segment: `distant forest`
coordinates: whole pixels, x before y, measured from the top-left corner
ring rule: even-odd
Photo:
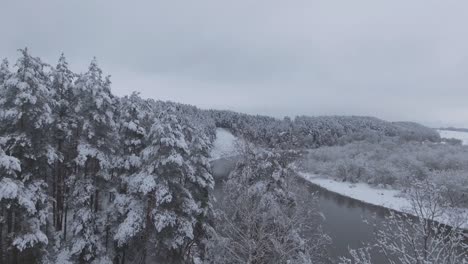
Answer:
[[[447,127],[442,127],[438,129],[442,130],[453,131],[464,132],[468,132],[468,129],[467,128],[463,128]]]

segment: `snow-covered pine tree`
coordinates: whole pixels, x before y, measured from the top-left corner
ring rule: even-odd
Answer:
[[[190,191],[192,196],[200,208],[201,212],[196,215],[196,223],[194,231],[194,238],[190,242],[186,248],[187,249],[186,256],[192,258],[204,259],[205,250],[205,243],[207,238],[207,234],[212,228],[210,218],[212,215],[212,194],[214,186],[214,180],[209,162],[210,152],[214,138],[210,136],[216,131],[206,121],[199,117],[187,116],[185,114],[179,118],[184,119],[186,124],[182,130],[189,145],[190,154],[187,160],[195,172],[190,174],[186,186]]]
[[[145,218],[142,208],[143,198],[140,193],[129,190],[128,185],[133,175],[141,169],[141,151],[145,148],[146,144],[147,135],[151,125],[154,115],[148,101],[141,98],[138,93],[132,93],[132,95],[121,98],[119,108],[119,133],[120,137],[119,158],[119,173],[118,184],[113,202],[114,212],[111,219],[114,223],[111,231],[114,235],[116,246],[114,260],[119,263],[123,263],[127,260],[132,264],[138,256],[142,246],[138,234],[143,230],[142,221],[137,221]]]
[[[106,209],[110,194],[112,173],[114,157],[115,136],[116,124],[114,118],[116,107],[116,101],[110,90],[110,81],[108,77],[104,78],[95,58],[91,63],[87,72],[79,76],[75,83],[75,92],[79,99],[75,108],[80,117],[78,141],[75,173],[68,184],[71,191],[70,198],[73,214],[71,221],[71,233],[69,249],[62,252],[62,256],[67,253],[75,260],[79,262],[90,262],[94,261],[101,262],[108,261],[108,257],[104,254],[109,240],[107,218],[109,213]]]
[[[10,74],[9,65],[9,63],[7,59],[3,59],[1,64],[0,65],[0,86],[2,86],[2,85],[6,79],[7,79]]]
[[[13,170],[7,168],[8,172],[1,175],[0,188],[0,202],[6,216],[6,228],[5,259],[7,263],[25,262],[41,258],[44,245],[48,244],[48,239],[44,232],[48,210],[47,181],[51,166],[55,161],[57,156],[50,142],[49,132],[51,123],[53,122],[51,108],[53,104],[52,95],[49,89],[49,79],[43,68],[47,66],[38,58],[32,57],[26,48],[19,51],[21,55],[16,64],[16,71],[8,76],[3,85],[0,97],[0,121],[2,125],[0,129],[0,144],[4,152],[4,157],[14,157],[15,164]]]
[[[141,163],[139,155],[146,145],[145,140],[155,114],[151,112],[151,108],[147,101],[141,98],[138,93],[134,92],[129,96],[125,96],[120,100],[119,111],[119,132],[121,143],[121,153],[118,154],[122,157],[121,165],[121,169],[127,173],[131,174],[136,172],[136,170],[140,168]]]
[[[66,190],[65,183],[72,170],[72,162],[76,155],[76,144],[79,119],[74,107],[78,99],[75,95],[73,83],[76,75],[68,68],[68,64],[63,53],[61,54],[58,63],[51,73],[52,83],[51,88],[54,93],[56,104],[53,108],[54,120],[52,133],[54,138],[54,144],[58,154],[59,158],[54,165],[54,169],[51,185],[52,186],[53,210],[52,224],[57,231],[64,231],[64,226]]]
[[[191,152],[190,147],[191,138],[187,138],[184,132],[187,126],[177,115],[175,107],[171,106],[161,113],[152,126],[148,135],[148,145],[142,152],[142,169],[127,179],[128,192],[134,197],[140,197],[131,201],[132,205],[123,224],[119,228],[116,238],[119,243],[124,242],[126,238],[139,235],[144,248],[140,254],[143,263],[150,261],[157,260],[167,263],[182,263],[188,258],[187,254],[191,244],[196,240],[197,233],[196,229],[209,206],[208,197],[202,189],[212,187],[212,181],[209,175],[203,174],[195,175],[203,169],[198,170],[192,166],[197,163],[190,159]],[[198,149],[203,149],[199,143]]]

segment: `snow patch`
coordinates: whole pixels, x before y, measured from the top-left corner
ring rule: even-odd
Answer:
[[[405,207],[411,206],[408,200],[401,196],[401,192],[399,190],[389,189],[380,189],[369,185],[365,183],[358,183],[342,182],[327,178],[324,178],[314,174],[299,172],[299,175],[308,181],[330,191],[361,201],[371,204],[384,207],[395,210],[400,211]]]
[[[411,204],[409,200],[405,198],[399,190],[393,189],[384,189],[371,186],[365,183],[353,183],[337,181],[329,178],[325,178],[319,175],[301,172],[297,173],[306,180],[327,190],[341,195],[373,205],[383,207],[397,211],[412,214],[409,210]],[[450,226],[454,215],[461,217],[463,215],[468,216],[468,209],[464,208],[451,208],[449,212],[447,209],[447,214],[437,219],[438,223],[439,222]],[[461,224],[461,228],[468,229],[468,222]]]
[[[229,157],[236,156],[236,144],[237,138],[230,132],[226,129],[222,128],[217,128],[216,133],[216,139],[214,142],[212,150],[210,155],[212,160]]]

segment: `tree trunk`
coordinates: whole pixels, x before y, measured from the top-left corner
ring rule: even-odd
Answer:
[[[1,223],[0,221],[0,264],[4,264],[3,258],[4,260],[3,243],[3,229],[4,225],[3,222],[3,218]],[[3,208],[2,207],[2,216],[4,212]]]
[[[12,231],[15,235],[19,228],[18,229],[19,222],[15,213],[13,211],[12,216]],[[17,248],[15,247],[13,247],[12,250],[12,263],[14,264],[18,264],[18,253],[19,253]]]
[[[108,248],[109,234],[109,226],[106,226],[106,233],[105,242],[105,246],[106,252],[108,252]]]
[[[143,237],[143,244],[144,244],[142,252],[142,263],[146,263],[148,240],[150,231],[150,227],[153,226],[152,221],[151,212],[153,208],[155,203],[154,198],[151,194],[148,198],[146,216],[146,230],[144,230]]]
[[[61,232],[62,228],[63,205],[64,194],[63,191],[63,180],[65,177],[64,173],[65,173],[63,160],[59,161],[58,160],[56,178],[54,183],[55,187],[55,191],[56,213],[55,218],[56,230]],[[58,145],[58,151],[64,156],[61,158],[65,159],[65,154],[63,148],[63,140],[59,140]]]
[[[12,208],[10,208],[6,210],[7,218],[6,223],[7,221],[7,234],[6,232],[7,240],[7,244],[9,244],[10,240],[9,236],[10,237],[13,230],[13,215]],[[8,248],[6,254],[6,261],[7,263],[11,263],[12,261],[12,257],[11,252]]]
[[[56,162],[54,167],[52,185],[52,193],[53,203],[52,201],[53,216],[52,223],[55,230],[57,230],[57,214],[58,216],[57,207],[57,189],[56,187],[57,183],[58,167],[58,163]]]
[[[121,264],[125,264],[125,259],[126,255],[125,257],[125,251],[126,247],[124,246],[122,249],[122,259]]]
[[[90,198],[90,205],[89,203],[90,210],[93,210],[94,208],[94,195],[91,195]]]
[[[59,215],[59,220],[60,230],[63,230],[63,221],[64,211],[65,191],[65,183],[64,185],[65,174],[68,172],[66,171],[64,163],[62,163],[60,168],[61,172],[59,180],[59,191],[58,189],[59,194],[59,198],[60,198],[58,203],[59,207],[60,214]]]
[[[7,234],[10,234],[12,232],[13,228],[13,213],[11,208],[9,209],[7,209]]]
[[[13,247],[12,252],[13,250],[12,255],[12,263],[14,264],[18,264],[18,249],[15,247]]]
[[[97,212],[99,211],[99,191],[97,188],[95,192],[94,203],[94,211]]]
[[[64,232],[64,241],[66,241],[67,233],[67,216],[68,208],[67,204],[65,204],[64,215],[64,222],[63,220],[64,224],[63,228]]]

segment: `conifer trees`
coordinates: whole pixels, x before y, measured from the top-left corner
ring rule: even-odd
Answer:
[[[154,122],[148,134],[148,144],[142,152],[142,168],[128,179],[128,192],[139,198],[133,208],[127,215],[125,229],[120,229],[119,234],[136,234],[141,231],[143,232],[143,250],[142,257],[156,259],[173,263],[182,263],[186,260],[188,251],[193,243],[202,215],[206,215],[209,207],[208,192],[213,185],[211,175],[206,171],[198,175],[190,159],[191,151],[190,145],[196,136],[188,132],[192,130],[177,115],[176,108],[170,107],[167,111],[161,112]],[[198,150],[202,149],[198,139],[196,139]],[[149,254],[149,249],[154,254]]]
[[[53,120],[52,115],[52,106],[56,103],[53,99],[48,76],[43,69],[47,66],[38,58],[31,56],[27,49],[23,49],[16,65],[16,70],[5,79],[2,86],[0,100],[0,141],[3,157],[8,157],[9,162],[3,166],[4,172],[1,176],[0,186],[1,192],[0,201],[6,220],[6,245],[8,245],[5,259],[13,264],[32,258],[40,257],[42,248],[49,242],[45,232],[45,226],[48,215],[48,206],[47,183],[51,167],[57,158],[56,153],[49,140],[48,135]]]
[[[7,59],[3,59],[1,64],[0,65],[0,87],[8,77],[10,73],[9,64],[8,60]]]
[[[49,183],[53,200],[53,211],[52,224],[55,230],[61,232],[64,239],[66,234],[65,232],[66,199],[66,183],[73,170],[73,160],[76,156],[77,137],[79,133],[79,118],[74,108],[77,102],[73,83],[76,76],[68,67],[64,54],[61,54],[57,65],[51,72],[51,86],[53,93],[53,97],[56,102],[53,108],[54,119],[51,133],[53,145],[57,151],[58,157],[54,165],[52,176]]]
[[[105,76],[94,58],[85,73],[77,75],[70,69],[65,56],[61,55],[56,66],[52,68],[23,49],[12,70],[5,59],[0,65],[0,263],[119,263],[198,263],[210,260],[207,256],[210,236],[215,230],[212,226],[213,179],[209,159],[216,128],[215,121],[210,113],[189,105],[142,99],[136,92],[120,99],[112,94],[110,77]],[[256,157],[245,167],[238,167],[239,178],[250,183],[253,179],[273,187],[267,191],[271,201],[290,201],[287,194],[281,194],[282,182],[281,165],[268,155]],[[255,169],[255,177],[242,169]]]
[[[80,118],[78,125],[77,145],[76,147],[77,155],[74,161],[76,166],[75,174],[70,178],[69,187],[71,191],[70,196],[72,209],[70,247],[71,256],[79,261],[90,262],[94,260],[104,261],[109,259],[104,253],[107,246],[106,240],[111,235],[107,234],[108,227],[107,222],[108,213],[104,206],[108,203],[109,190],[112,183],[113,162],[115,158],[114,145],[112,141],[115,137],[116,126],[114,114],[116,109],[116,101],[110,90],[110,81],[108,77],[103,77],[95,59],[91,63],[87,72],[79,76],[75,83],[76,95],[79,99],[76,105],[75,110]]]
[[[144,222],[145,216],[144,212],[145,196],[146,192],[141,193],[138,189],[138,183],[135,184],[133,177],[142,169],[141,153],[147,144],[147,137],[149,129],[154,118],[154,114],[148,101],[141,98],[136,92],[128,96],[121,98],[118,112],[120,116],[119,123],[119,137],[121,149],[118,166],[118,185],[114,192],[115,196],[113,203],[113,208],[115,208],[113,238],[115,241],[115,259],[117,263],[134,262],[138,262],[139,257],[146,257],[141,254],[144,250],[144,244],[141,239],[145,227]]]

